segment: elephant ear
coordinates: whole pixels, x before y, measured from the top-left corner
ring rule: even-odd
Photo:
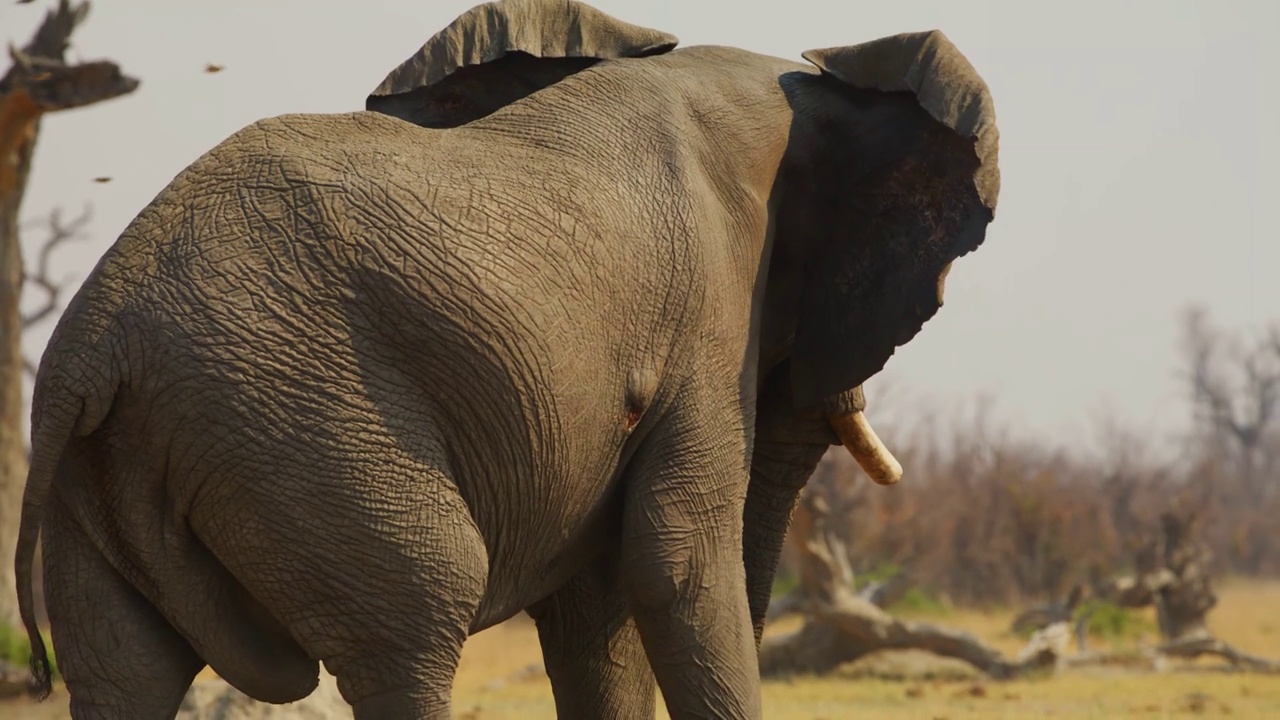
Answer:
[[[858,124],[847,158],[857,166],[844,171],[855,180],[847,193],[826,201],[842,227],[818,231],[807,257],[799,323],[793,348],[792,380],[797,405],[816,403],[860,384],[882,369],[897,347],[909,341],[942,305],[943,279],[953,260],[979,247],[994,215],[999,190],[998,139],[994,108],[987,85],[959,50],[939,30],[886,37],[855,46],[810,50],[802,56],[819,68],[827,82],[837,83],[836,94],[857,107]]]
[[[366,99],[366,109],[392,115],[425,127],[454,127],[472,122],[605,59],[636,58],[669,52],[679,41],[672,35],[626,23],[575,0],[500,0],[475,6],[427,41],[420,50],[392,71]]]

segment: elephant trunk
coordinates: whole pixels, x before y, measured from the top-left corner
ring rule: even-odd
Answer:
[[[753,457],[747,496],[744,509],[744,532],[743,551],[750,610],[757,646],[760,641],[771,596],[775,573],[793,511],[802,489],[830,444],[757,443]]]
[[[873,480],[882,485],[897,483],[902,474],[901,466],[878,437],[865,417],[865,398],[861,386],[828,398],[818,413],[797,413],[792,409],[785,365],[770,376],[761,392],[748,490],[744,510],[743,555],[752,621],[758,645],[771,596],[774,577],[794,508],[801,492],[828,448],[837,444],[843,445]]]

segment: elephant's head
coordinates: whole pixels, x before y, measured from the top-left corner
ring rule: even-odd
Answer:
[[[498,0],[473,7],[429,39],[418,51],[391,72],[366,100],[366,109],[394,116],[425,127],[454,127],[471,122],[606,59],[643,57],[668,52],[679,43],[676,37],[661,32],[625,23],[585,4],[569,0]]]
[[[763,426],[759,420],[745,512],[744,555],[753,620],[759,639],[776,566],[795,501],[824,451],[822,434],[835,435],[873,479],[885,485],[901,478],[901,467],[875,435],[864,416],[861,384],[881,369],[898,346],[910,341],[943,304],[944,281],[953,261],[978,247],[994,214],[999,188],[998,137],[992,101],[985,82],[940,31],[896,35],[853,46],[813,50],[803,53],[822,73],[789,72],[780,79],[795,119],[775,190],[775,239],[766,286],[762,332],[762,402],[791,421]],[[776,429],[785,424],[810,429],[806,434]]]
[[[803,54],[822,74],[792,73],[780,79],[796,117],[777,188],[777,235],[766,291],[769,317],[762,328],[763,346],[788,348],[792,403],[797,408],[822,408],[843,443],[873,479],[886,484],[898,480],[902,471],[849,399],[865,381],[882,369],[897,347],[909,342],[943,304],[945,278],[954,260],[979,247],[994,213],[999,190],[998,137],[992,101],[986,84],[960,52],[940,31],[902,34],[852,46],[812,50]]]
[[[810,177],[801,192],[819,192],[820,221],[802,229],[810,237],[792,367],[797,403],[812,403],[861,383],[882,368],[897,347],[909,341],[942,305],[944,281],[953,260],[979,247],[994,213],[999,190],[998,137],[992,101],[983,79],[940,31],[897,35],[854,46],[807,51],[803,56],[821,69],[823,89],[810,88],[803,102],[812,103],[816,94],[831,95],[824,121],[844,126],[821,130],[844,136],[835,149],[830,138],[813,138],[838,178]]]

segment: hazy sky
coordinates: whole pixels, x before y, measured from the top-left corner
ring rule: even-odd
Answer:
[[[798,60],[805,49],[856,43],[899,32],[941,28],[972,61],[992,89],[1000,128],[1003,186],[997,215],[982,249],[957,263],[947,280],[947,305],[881,374],[910,397],[946,404],[993,395],[998,419],[1020,431],[1054,434],[1065,443],[1104,410],[1135,429],[1178,430],[1186,418],[1178,377],[1176,313],[1189,302],[1203,302],[1225,324],[1253,328],[1280,317],[1280,236],[1273,222],[1280,197],[1280,43],[1280,2],[941,0],[872,3],[799,0],[746,6],[739,0],[597,0],[593,5],[621,19],[674,33],[683,45],[722,44]],[[143,82],[135,95],[48,118],[44,124],[23,216],[34,219],[60,203],[71,213],[92,202],[91,240],[61,252],[59,271],[79,282],[128,222],[184,167],[229,134],[261,117],[285,113],[355,111],[388,71],[474,2],[470,0],[370,0],[320,3],[297,0],[98,0],[69,53],[72,59],[111,58]],[[0,39],[24,44],[53,0],[18,5],[0,2]],[[39,353],[52,327],[29,336],[29,352]],[[206,61],[226,66],[218,75],[201,72]]]

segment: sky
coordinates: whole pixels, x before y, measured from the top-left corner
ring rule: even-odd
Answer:
[[[747,4],[736,0],[598,0],[591,4],[623,20],[675,34],[683,45],[728,45],[799,61],[805,49],[853,44],[900,32],[940,29],[961,49],[991,87],[1000,133],[1001,196],[984,245],[951,269],[945,306],[868,386],[869,413],[880,398],[925,410],[991,399],[994,419],[1020,432],[1068,445],[1097,433],[1101,419],[1157,437],[1171,437],[1185,428],[1189,416],[1180,370],[1178,313],[1192,303],[1205,305],[1219,324],[1249,330],[1280,320],[1280,234],[1272,222],[1280,195],[1280,45],[1280,2],[1131,0],[989,0],[856,3],[816,0]],[[55,275],[77,285],[133,217],[184,167],[232,133],[258,119],[283,113],[356,111],[385,75],[475,1],[469,0],[371,0],[325,3],[296,0],[99,0],[73,39],[69,60],[112,59],[142,83],[132,96],[45,118],[22,217],[35,220],[61,205],[70,216],[90,203],[94,214],[85,241],[59,251]],[[0,39],[23,45],[53,0],[0,4]],[[38,357],[53,323],[29,333],[26,351]],[[29,251],[42,239],[35,229],[23,239]],[[221,73],[205,74],[206,62],[225,66]]]

